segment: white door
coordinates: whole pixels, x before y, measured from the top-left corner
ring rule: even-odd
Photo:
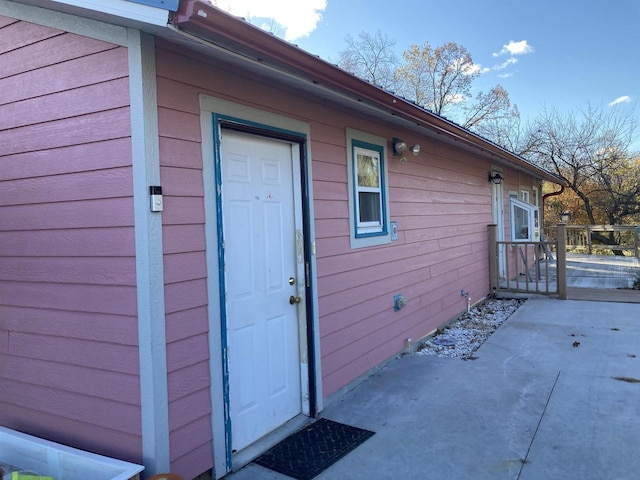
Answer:
[[[229,407],[232,451],[239,451],[281,425],[301,412],[301,374],[298,312],[304,304],[304,278],[300,276],[300,260],[304,257],[296,251],[296,208],[301,208],[295,196],[293,168],[295,150],[290,143],[223,130],[221,137],[222,194],[226,323],[229,393]]]
[[[504,202],[503,191],[503,187],[502,183],[496,184],[492,182],[492,222],[497,225],[497,239],[500,243],[505,240]],[[506,278],[506,253],[504,245],[501,245],[498,250],[499,270],[498,270],[500,278]],[[499,172],[492,172],[492,175]]]

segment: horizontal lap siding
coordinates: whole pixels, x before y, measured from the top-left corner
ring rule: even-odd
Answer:
[[[318,137],[314,137],[314,187],[318,265],[319,310],[321,317],[322,361],[325,394],[331,394],[403,348],[409,338],[417,340],[465,310],[466,303],[459,290],[469,291],[474,301],[488,295],[487,224],[491,222],[490,188],[486,180],[489,163],[442,144],[418,137],[408,140],[423,145],[422,153],[403,164],[388,151],[390,218],[398,224],[398,240],[382,246],[350,250],[348,231],[347,179],[344,128],[351,127],[389,139],[397,133],[380,126],[347,117],[318,129],[327,135],[325,145]],[[399,312],[393,312],[393,297],[402,293],[408,305]]]
[[[167,150],[177,139],[187,144],[193,159],[198,153],[191,142],[198,142],[198,94],[206,94],[310,122],[313,178],[320,327],[324,394],[330,394],[400,351],[408,338],[418,339],[465,310],[466,302],[460,295],[461,288],[470,292],[475,301],[489,292],[488,273],[487,224],[491,223],[490,187],[486,179],[490,162],[419,136],[405,140],[423,144],[423,152],[402,165],[389,153],[391,137],[401,134],[397,130],[314,101],[289,89],[243,76],[163,50],[158,58],[160,102],[160,118],[174,124],[160,127]],[[390,219],[398,222],[399,239],[387,245],[351,250],[349,240],[349,222],[345,130],[347,126],[388,139]],[[169,238],[165,229],[165,250],[170,243],[173,254],[179,251],[177,238],[181,230],[176,223]],[[408,301],[407,307],[397,313],[392,310],[394,294],[403,294]],[[192,235],[202,235],[201,226],[182,221]],[[167,274],[185,280],[177,261]],[[166,154],[162,161],[176,166],[178,156]],[[186,241],[197,251],[202,244],[192,237]],[[175,182],[185,183],[187,176],[175,175]],[[200,209],[201,202],[189,202],[193,209]],[[191,191],[200,194],[199,183]],[[198,164],[182,168],[202,168]]]
[[[192,478],[212,468],[212,444],[207,302],[205,240],[200,119],[198,92],[191,86],[174,78],[177,72],[163,68],[167,53],[158,48],[158,88],[161,179],[165,204],[163,215],[163,234],[166,320],[171,470],[187,478]]]
[[[21,21],[0,17],[0,148],[0,338],[0,424],[82,448],[133,461],[141,461],[141,437],[136,292],[127,49]]]

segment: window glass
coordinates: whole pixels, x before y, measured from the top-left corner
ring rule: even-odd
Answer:
[[[380,197],[379,193],[359,192],[358,196],[359,202],[359,223],[360,225],[372,223],[379,225],[381,224],[381,220]]]
[[[383,223],[382,216],[381,194],[380,157],[377,152],[355,147],[354,151],[356,158],[357,185],[358,221],[358,229],[360,233],[366,231],[371,232],[376,231],[380,231]]]
[[[513,220],[515,224],[514,229],[514,240],[529,240],[529,212],[517,205],[514,205],[514,218]]]
[[[380,176],[379,159],[376,152],[368,152],[360,148],[356,148],[357,157],[358,187],[379,188],[380,182]]]

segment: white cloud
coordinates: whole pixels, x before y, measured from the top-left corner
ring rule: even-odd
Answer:
[[[511,65],[518,63],[518,59],[514,57],[511,57],[501,64],[495,65],[492,70],[502,70],[506,68]]]
[[[473,75],[477,73],[482,74],[486,73],[491,70],[490,69],[485,67],[483,68],[480,64],[472,63],[472,64],[466,67],[463,72],[466,75]]]
[[[534,48],[528,44],[527,40],[517,41],[519,42],[511,41],[506,45],[503,45],[502,51],[493,54],[494,57],[505,55],[519,55],[526,54],[534,52]]]
[[[613,106],[622,103],[630,103],[632,99],[628,96],[620,96],[613,101],[608,104],[609,106]]]
[[[327,0],[272,0],[268,1],[262,0],[219,0],[212,2],[220,8],[234,15],[244,17],[248,20],[257,18],[271,20],[286,31],[284,37],[289,42],[308,35],[315,29],[322,16],[322,12],[326,7]],[[271,30],[274,25],[264,21],[259,24],[267,30]]]
[[[498,77],[501,78],[511,78],[513,77],[513,73],[505,73],[503,74],[499,74]]]

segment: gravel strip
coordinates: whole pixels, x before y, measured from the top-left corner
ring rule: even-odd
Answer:
[[[510,299],[506,300],[494,299],[488,299],[471,308],[470,312],[464,313],[461,317],[442,328],[438,329],[434,335],[426,339],[415,354],[452,358],[461,358],[465,360],[471,360],[477,358],[472,355],[495,331],[505,321],[526,301],[522,299]]]

